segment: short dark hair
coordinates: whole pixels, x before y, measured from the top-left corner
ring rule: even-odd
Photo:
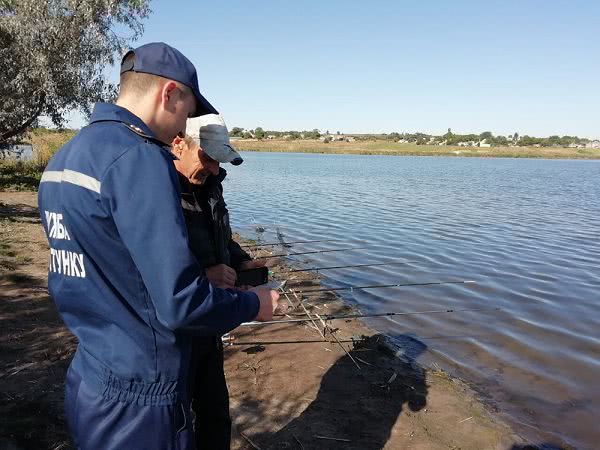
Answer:
[[[136,72],[132,70],[129,70],[121,73],[120,78],[119,97],[126,95],[142,96],[157,86],[165,78],[157,75],[140,72]],[[128,66],[133,67],[133,61],[136,55],[132,52],[123,59],[122,66]],[[187,86],[179,82],[175,81],[178,87],[183,91],[185,95],[193,95],[192,90]]]
[[[130,71],[132,70],[121,73],[120,77],[119,96],[120,98],[124,95],[132,95],[139,96],[143,95],[153,88],[157,86],[161,77],[154,75],[140,72]],[[129,65],[133,66],[133,61],[135,57],[135,53],[130,53],[123,61],[122,65]]]

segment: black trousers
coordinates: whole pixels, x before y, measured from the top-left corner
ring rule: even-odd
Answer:
[[[229,413],[229,395],[226,383],[223,364],[223,347],[221,337],[198,337],[194,343],[192,358],[192,379],[190,383],[192,403],[192,409],[195,414],[195,437],[197,450],[229,450],[231,437],[231,419]]]

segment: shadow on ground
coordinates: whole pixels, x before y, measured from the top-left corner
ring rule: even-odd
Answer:
[[[418,411],[426,407],[428,390],[423,369],[416,363],[416,359],[426,350],[425,344],[405,335],[395,338],[404,344],[401,351],[404,362],[397,358],[383,345],[384,337],[376,334],[363,344],[358,345],[347,355],[340,358],[324,375],[317,396],[300,414],[275,434],[264,433],[253,436],[252,440],[262,449],[308,449],[340,448],[356,450],[373,450],[383,448],[390,437],[391,431],[403,410]],[[260,408],[257,404],[241,406],[245,409],[249,407]],[[361,366],[359,371],[350,356]],[[348,385],[352,394],[348,396]]]
[[[66,329],[60,319],[53,303],[46,292],[45,280],[18,273],[0,275],[0,382],[2,386],[0,405],[0,448],[52,448],[68,440],[63,419],[63,391],[64,375],[75,346],[75,339]]]
[[[546,443],[541,443],[539,444],[532,444],[518,445],[516,444],[512,446],[510,450],[570,450],[565,447],[560,447],[552,444]]]
[[[70,447],[64,424],[63,409],[63,386],[65,372],[75,347],[75,339],[64,326],[52,301],[48,295],[46,279],[39,267],[40,260],[45,261],[47,252],[45,244],[33,242],[36,233],[40,233],[37,207],[18,203],[7,205],[0,202],[0,232],[2,240],[0,244],[0,383],[2,387],[0,396],[0,449],[66,449]]]
[[[0,201],[0,219],[8,220],[11,222],[41,223],[39,215],[38,209],[29,205],[23,204],[5,204]]]

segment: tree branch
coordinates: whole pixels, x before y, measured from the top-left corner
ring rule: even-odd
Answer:
[[[40,115],[45,105],[45,94],[42,94],[38,103],[37,109],[34,112],[24,123],[19,126],[2,133],[0,136],[0,143],[4,143],[9,139],[24,132]]]

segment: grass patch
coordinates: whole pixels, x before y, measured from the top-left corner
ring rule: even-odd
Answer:
[[[40,182],[41,176],[45,166],[43,167],[34,162],[26,162],[11,160],[0,160],[0,190],[23,191],[36,191]]]
[[[9,281],[15,284],[22,283],[33,283],[37,281],[35,277],[17,272],[12,272],[6,274],[0,275],[0,279]]]
[[[50,130],[41,128],[39,129],[34,129],[27,137],[28,142],[32,145],[34,154],[34,162],[37,167],[45,168],[51,157],[66,143],[75,136],[76,131],[72,130]]]
[[[67,142],[76,134],[76,131],[70,130],[59,130],[33,129],[26,137],[23,143],[31,144],[33,148],[33,157],[31,161],[23,161],[12,159],[0,159],[0,190],[23,191],[37,191],[41,176],[51,157]]]
[[[33,260],[32,258],[28,256],[12,254],[14,255],[11,255],[15,257],[15,262],[20,265],[24,264],[28,264],[32,262]],[[15,252],[10,252],[13,253]]]

